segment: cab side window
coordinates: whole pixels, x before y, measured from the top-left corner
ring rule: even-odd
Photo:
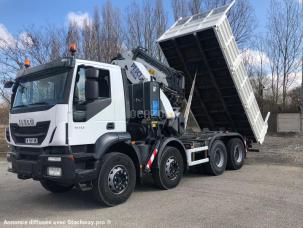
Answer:
[[[107,70],[99,70],[99,97],[102,98],[109,98],[111,97],[110,90],[110,82],[109,71]]]
[[[77,71],[75,85],[74,89],[73,104],[73,118],[74,122],[85,122],[89,117],[87,113],[93,113],[87,111],[91,107],[92,103],[96,103],[95,105],[99,105],[96,102],[100,103],[104,100],[111,97],[110,86],[110,73],[108,70],[100,69],[92,69],[96,70],[96,75],[94,75],[94,79],[91,79],[87,70],[93,68],[91,67],[80,66]],[[87,85],[92,82],[89,80],[94,80],[94,83],[98,83],[97,88],[98,86],[98,92],[94,99],[89,99],[86,95],[88,91],[84,91],[89,88]],[[99,110],[100,111],[103,109]]]
[[[85,69],[83,68],[79,68],[79,69],[76,76],[76,81],[74,91],[74,103],[82,103],[86,102],[85,95]]]

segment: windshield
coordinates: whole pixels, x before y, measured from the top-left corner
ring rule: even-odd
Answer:
[[[52,73],[43,74],[43,72],[38,76],[26,76],[18,81],[18,85],[15,97],[12,108],[26,107],[38,105],[54,105],[60,102],[64,99],[64,91],[67,79],[68,71],[58,72]]]

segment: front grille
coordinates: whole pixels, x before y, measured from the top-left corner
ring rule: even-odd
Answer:
[[[17,126],[19,125],[15,123],[10,124],[10,128],[12,137],[15,143],[18,144],[26,144],[26,138],[37,138],[38,142],[39,143],[33,145],[38,145],[42,143],[46,136],[47,135],[50,123],[50,121],[46,121],[42,122],[37,122],[36,126],[24,127]]]
[[[42,148],[24,147],[13,146],[12,149],[12,151],[18,154],[18,156],[17,154],[18,159],[23,160],[36,161],[43,152],[43,150]]]

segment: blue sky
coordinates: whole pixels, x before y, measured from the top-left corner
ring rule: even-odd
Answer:
[[[88,15],[92,15],[93,8],[97,5],[100,6],[105,0],[32,0],[28,1],[22,0],[0,0],[0,24],[5,26],[8,32],[14,35],[22,31],[25,26],[31,26],[33,25],[38,26],[45,24],[56,25],[60,26],[66,23],[68,14],[72,12],[79,13],[88,13]],[[267,10],[270,0],[251,0],[252,5],[253,5],[258,22],[257,32],[264,32],[264,28],[266,24],[266,18]],[[122,12],[131,1],[132,0],[112,0],[114,5],[120,7]],[[169,14],[171,14],[170,8],[171,0],[164,0],[165,7]]]

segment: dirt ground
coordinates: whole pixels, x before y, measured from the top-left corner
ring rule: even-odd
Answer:
[[[37,225],[11,226],[5,225],[11,222],[49,222],[50,227],[70,227],[66,224],[72,224],[72,227],[88,227],[76,224],[91,222],[95,227],[97,222],[105,222],[100,227],[195,227],[250,227],[254,228],[265,227],[295,227],[302,228],[303,220],[303,136],[289,136],[267,136],[264,146],[260,147],[260,152],[248,153],[243,169],[236,171],[227,171],[222,175],[215,177],[190,172],[186,174],[177,188],[165,192],[154,188],[153,184],[138,185],[129,200],[124,204],[110,208],[100,207],[93,199],[90,192],[81,192],[75,189],[67,193],[57,195],[51,194],[42,188],[39,182],[31,180],[18,180],[16,175],[7,172],[7,163],[0,160],[0,227],[43,227]],[[59,222],[65,225],[55,225]]]

